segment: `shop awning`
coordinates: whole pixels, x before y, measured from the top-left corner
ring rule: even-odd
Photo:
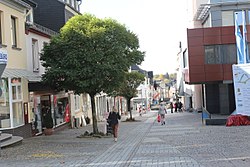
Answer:
[[[38,74],[33,73],[24,69],[10,69],[6,68],[3,73],[2,76],[2,78],[14,78],[12,77],[21,78],[26,78],[28,81],[33,82],[40,82],[41,80],[41,76]]]

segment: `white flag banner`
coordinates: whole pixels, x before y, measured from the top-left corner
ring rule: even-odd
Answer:
[[[243,28],[242,36],[243,44],[244,52],[243,50],[244,58],[244,63],[250,63],[249,54],[248,46],[247,41],[247,31],[246,24],[245,11],[242,11],[242,30]]]

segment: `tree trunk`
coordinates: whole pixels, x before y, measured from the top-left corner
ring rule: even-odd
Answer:
[[[132,120],[132,114],[131,108],[130,104],[131,106],[130,100],[131,102],[131,98],[128,98],[127,101],[127,109],[130,114],[130,120]]]
[[[91,105],[92,111],[92,115],[93,129],[93,133],[96,134],[98,133],[97,119],[96,116],[95,106],[95,102],[94,95],[90,95],[91,99]]]

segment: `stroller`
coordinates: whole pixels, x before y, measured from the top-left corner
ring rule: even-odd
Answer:
[[[107,134],[113,134],[113,131],[111,126],[110,121],[108,118],[107,121],[106,130],[107,128]]]

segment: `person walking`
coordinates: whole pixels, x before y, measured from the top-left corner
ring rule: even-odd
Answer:
[[[183,106],[182,102],[179,102],[178,104],[178,108],[179,112],[182,112],[182,108]]]
[[[112,127],[114,139],[115,143],[116,142],[118,137],[118,129],[119,121],[117,121],[121,119],[121,117],[119,113],[115,107],[113,107],[113,109],[110,113],[108,117],[109,122],[111,127]]]
[[[160,107],[158,113],[160,115],[161,119],[160,118],[161,125],[164,125],[165,123],[165,116],[166,110],[163,104],[160,104]]]
[[[177,100],[174,104],[175,111],[176,113],[178,108],[178,104]]]
[[[170,105],[171,113],[173,113],[173,103],[171,101]]]

